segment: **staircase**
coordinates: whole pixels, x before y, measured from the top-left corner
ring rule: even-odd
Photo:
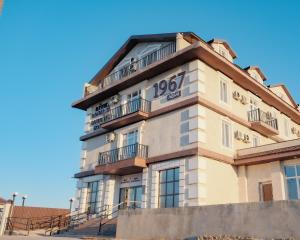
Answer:
[[[96,218],[92,218],[77,226],[72,229],[66,231],[59,234],[59,236],[68,237],[78,236],[79,237],[88,237],[86,238],[100,236],[111,237],[115,237],[116,233],[117,222],[117,218],[107,219],[108,218],[102,219]],[[101,231],[99,232],[100,221],[101,221],[102,227],[101,226]]]

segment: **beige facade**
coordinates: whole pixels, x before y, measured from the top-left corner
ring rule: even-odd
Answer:
[[[227,42],[220,40],[204,41],[192,33],[132,36],[123,46],[85,87],[83,98],[73,104],[74,107],[86,110],[86,114],[80,167],[80,172],[74,175],[78,179],[77,190],[78,210],[98,212],[105,206],[113,207],[119,204],[135,204],[143,208],[175,207],[271,200],[279,200],[300,198],[300,163],[297,146],[300,135],[300,113],[294,101],[285,87],[279,86],[268,87],[264,85],[265,77],[259,67],[238,68],[233,63],[236,55]],[[273,151],[280,148],[281,157],[277,159]]]

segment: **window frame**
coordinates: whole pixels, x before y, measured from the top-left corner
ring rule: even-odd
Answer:
[[[220,76],[219,83],[219,99],[220,103],[227,105],[230,105],[231,101],[230,100],[230,85],[228,79],[224,78],[225,77]],[[226,93],[225,91],[226,97],[226,101],[224,101],[223,96],[223,91],[222,87],[224,83],[226,86]]]
[[[226,149],[232,149],[233,147],[233,142],[232,125],[231,121],[230,121],[226,119],[222,119],[221,122],[221,146]],[[223,130],[224,124],[229,126],[228,131],[228,144],[230,145],[224,145],[224,138],[222,137],[224,137],[223,133],[224,135],[224,128]]]
[[[180,187],[180,167],[175,167],[173,168],[172,168],[160,170],[158,175],[159,179],[158,184],[159,184],[158,191],[158,204],[159,208],[174,208],[179,207],[179,203]],[[167,198],[168,196],[172,196],[173,200],[172,205],[171,207],[167,207]],[[173,180],[168,180],[168,171],[171,171],[172,169],[173,175]],[[172,187],[173,189],[172,193],[168,193],[168,183],[172,183]],[[161,194],[161,185],[164,184],[165,186],[165,190],[164,194]],[[161,180],[161,176],[162,172],[165,172],[165,180],[163,181]],[[175,197],[178,197],[178,205],[175,206]],[[164,204],[162,207],[161,202],[161,197],[164,197]],[[178,170],[178,179],[175,179],[176,174],[175,173],[176,170]],[[178,188],[176,192],[175,187],[175,186],[177,182]]]
[[[287,200],[296,200],[294,199],[290,199],[289,196],[288,182],[288,179],[294,179],[296,180],[297,192],[297,200],[300,200],[300,171],[298,176],[297,171],[297,167],[299,167],[300,169],[300,163],[298,164],[288,164],[284,165],[283,169],[284,173],[285,180],[286,192],[286,196]],[[295,176],[288,177],[286,174],[286,167],[293,167],[295,171]]]

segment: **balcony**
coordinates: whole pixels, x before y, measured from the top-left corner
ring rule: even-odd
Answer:
[[[95,171],[96,174],[110,174],[123,175],[137,173],[142,171],[142,169],[146,167],[146,160],[148,156],[148,146],[143,145],[138,143],[119,148],[104,152],[99,153],[98,166],[96,166]]]
[[[256,109],[248,112],[248,121],[251,122],[251,127],[255,130],[267,136],[279,135],[278,129],[278,126],[277,119],[264,112],[260,109]]]
[[[144,57],[135,61],[132,62],[119,70],[112,73],[106,77],[104,79],[99,86],[100,88],[104,88],[111,85],[115,82],[127,77],[137,71],[145,68],[151,64],[163,59],[167,57],[171,54],[175,52],[176,52],[176,46],[175,42],[173,42],[157,50],[150,53]]]
[[[136,122],[147,119],[151,110],[151,102],[141,98],[139,98],[131,101],[125,104],[119,106],[110,110],[106,113],[105,113],[103,122],[104,121],[101,125],[102,128],[111,130],[117,128]]]

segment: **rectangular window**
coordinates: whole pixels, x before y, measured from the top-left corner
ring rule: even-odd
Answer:
[[[289,123],[288,119],[284,119],[284,133],[286,137],[289,137]]]
[[[178,207],[179,205],[179,168],[172,168],[174,169],[169,169],[160,171],[159,178],[159,204],[160,208],[169,208]]]
[[[255,147],[259,146],[259,136],[255,135],[253,135],[252,142],[252,147]]]
[[[123,134],[123,147],[125,146],[132,145],[138,142],[137,139],[138,141],[138,130],[133,130],[135,131],[131,131],[125,134]]]
[[[94,181],[96,182],[89,182],[87,188],[87,201],[86,210],[91,214],[97,213],[96,212],[97,203],[98,193],[98,181]]]
[[[286,182],[288,197],[289,200],[295,200],[300,199],[300,165],[293,165],[289,166],[285,166],[284,171],[285,169]]]
[[[231,148],[232,142],[232,141],[231,124],[228,122],[224,120],[222,122],[222,144],[224,147]]]
[[[229,102],[229,97],[228,90],[229,92],[228,86],[228,82],[222,79],[220,81],[220,100],[225,103],[228,104]]]

